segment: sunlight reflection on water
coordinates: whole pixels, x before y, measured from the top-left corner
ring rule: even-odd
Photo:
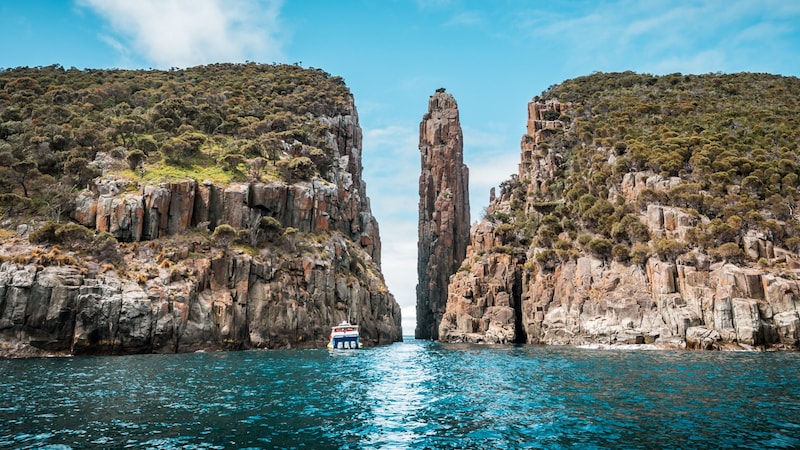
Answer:
[[[420,413],[426,409],[431,393],[425,388],[425,383],[433,378],[433,374],[426,370],[427,361],[425,349],[418,345],[403,343],[392,346],[391,357],[375,358],[375,364],[368,367],[368,394],[370,399],[369,404],[371,408],[370,422],[367,426],[368,431],[364,444],[373,447],[412,442],[422,437],[427,423]]]
[[[446,345],[412,339],[395,345],[355,351],[304,350],[8,360],[0,360],[0,448],[292,448],[339,449],[384,448],[655,448],[705,447],[800,448],[800,353],[791,352],[769,353],[729,353],[587,349],[564,347]]]

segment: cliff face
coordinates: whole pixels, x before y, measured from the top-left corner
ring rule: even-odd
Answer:
[[[319,122],[329,129],[327,139],[332,150],[331,181],[319,179],[289,184],[278,180],[270,183],[252,182],[217,186],[210,182],[198,182],[193,179],[133,187],[133,183],[122,179],[102,178],[97,180],[93,189],[82,192],[78,197],[73,219],[84,226],[111,233],[119,242],[133,242],[157,239],[182,233],[195,228],[214,230],[219,224],[227,224],[237,229],[256,229],[262,217],[273,217],[284,227],[292,227],[303,233],[339,232],[362,247],[379,267],[381,247],[377,221],[372,215],[361,166],[361,133],[354,105],[351,106],[352,115],[320,118]]]
[[[469,236],[469,214],[468,169],[463,163],[463,139],[456,102],[452,95],[438,91],[429,99],[428,110],[420,125],[421,174],[419,183],[420,201],[419,205],[418,276],[416,312],[417,316],[416,339],[438,339],[439,327],[447,299],[447,288],[450,276],[456,271],[465,255]]]
[[[154,254],[154,245],[134,245],[126,257],[127,265],[136,267],[136,278],[90,265],[86,268],[5,262],[0,265],[0,329],[3,337],[0,353],[5,356],[24,356],[46,354],[98,354],[157,353],[258,348],[322,347],[326,344],[331,325],[346,319],[361,325],[362,338],[367,345],[385,344],[400,340],[400,309],[378,275],[376,266],[362,259],[363,254],[349,246],[346,240],[335,234],[300,253],[301,242],[290,242],[285,249],[289,256],[271,253],[255,257],[235,251],[212,250],[203,241],[184,241],[184,249],[165,255]]]
[[[710,248],[723,230],[730,230],[737,221],[728,219],[729,227],[694,210],[664,204],[685,179],[644,170],[630,170],[615,182],[593,177],[593,181],[605,184],[600,192],[608,196],[608,207],[584,189],[582,195],[562,195],[564,179],[576,148],[587,147],[574,137],[575,122],[561,121],[572,105],[553,100],[530,102],[528,133],[522,138],[519,175],[501,186],[501,195],[491,201],[485,218],[471,229],[471,242],[463,265],[450,281],[447,305],[439,331],[439,340],[453,342],[557,344],[647,344],[694,349],[758,348],[800,349],[800,292],[798,255],[776,244],[778,225],[773,221],[773,233],[750,228],[730,238],[732,243]],[[625,210],[624,219],[610,224],[611,239],[587,233],[578,240],[581,225],[598,223],[592,205]],[[594,154],[593,171],[600,171],[602,162],[616,163],[623,148],[607,149],[599,146]],[[571,201],[579,198],[587,204],[583,208],[576,202],[581,222],[567,220]],[[715,230],[705,242],[696,237],[706,230]],[[539,226],[532,239],[524,228]],[[624,234],[627,240],[612,246],[613,240]],[[513,218],[525,218],[522,227]]]
[[[607,261],[589,256],[548,268],[537,263],[526,264],[524,256],[493,252],[492,227],[482,222],[473,229],[473,243],[468,252],[469,270],[459,271],[450,283],[447,309],[440,328],[440,339],[448,342],[523,343],[556,345],[573,344],[651,344],[698,349],[749,348],[756,347],[800,348],[800,285],[795,279],[723,262],[711,264],[706,260],[669,263],[651,257],[644,267]],[[800,268],[796,256],[784,253],[776,257]]]
[[[372,215],[361,174],[361,131],[352,101],[348,114],[316,119],[325,126],[332,163],[327,177],[300,182],[247,182],[221,186],[189,179],[142,186],[110,175],[96,179],[92,189],[79,194],[72,219],[99,233],[108,232],[119,241],[117,262],[104,265],[65,244],[66,249],[40,247],[29,244],[24,236],[6,241],[0,252],[0,355],[17,356],[44,354],[116,354],[150,352],[179,352],[209,349],[324,347],[332,325],[347,319],[359,325],[365,345],[384,344],[402,340],[400,308],[386,288],[380,269],[380,240],[377,222]],[[239,250],[209,235],[223,223],[236,230],[236,239],[252,245],[252,251]]]

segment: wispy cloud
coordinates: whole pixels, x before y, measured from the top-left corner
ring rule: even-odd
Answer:
[[[482,14],[477,11],[464,11],[459,13],[458,13],[445,23],[446,26],[470,26],[482,24],[484,20]]]
[[[102,39],[118,50],[125,61],[133,53],[160,68],[181,67],[218,62],[242,62],[246,60],[270,61],[280,59],[282,55],[278,15],[281,4],[280,0],[241,1],[205,0],[78,0],[78,4],[93,11],[109,23],[107,34]]]
[[[528,11],[524,14],[518,14],[513,28],[544,46],[555,46],[566,49],[570,58],[561,62],[568,72],[583,74],[593,70],[613,71],[620,70],[685,72],[732,71],[742,70],[756,62],[767,70],[776,71],[787,63],[770,58],[769,44],[775,34],[787,35],[798,34],[800,10],[795,2],[755,2],[744,0],[714,0],[700,3],[657,0],[645,2],[623,0],[614,2],[587,3],[583,9],[567,10],[545,9]],[[761,50],[757,47],[756,42],[762,43]]]
[[[416,0],[417,8],[421,10],[439,9],[450,6],[454,2],[451,0]]]
[[[364,129],[363,150],[365,177],[367,181],[374,180],[378,183],[368,185],[371,193],[377,190],[382,195],[390,195],[399,198],[407,197],[415,200],[418,193],[418,178],[420,170],[420,159],[418,147],[418,128],[401,124],[378,128]],[[397,211],[397,203],[381,205],[378,207],[386,211]]]
[[[405,334],[413,334],[415,323],[416,290],[417,278],[417,221],[414,217],[403,220],[385,221],[380,222],[380,230],[383,248],[382,269],[387,285],[402,309],[403,330]]]
[[[402,309],[404,334],[413,334],[415,323],[416,287],[417,277],[416,269],[418,204],[418,182],[420,170],[420,156],[418,148],[418,128],[411,123],[398,123],[381,127],[365,128],[363,140],[364,178],[367,182],[367,188],[373,213],[379,222],[382,245],[382,269],[387,285]]]

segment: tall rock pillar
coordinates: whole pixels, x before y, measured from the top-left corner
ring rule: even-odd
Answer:
[[[428,111],[423,117],[420,127],[421,174],[419,182],[418,275],[415,337],[419,339],[438,339],[438,330],[446,306],[449,277],[457,271],[464,258],[469,241],[470,215],[468,187],[468,168],[463,163],[463,139],[456,100],[442,89],[429,98]]]

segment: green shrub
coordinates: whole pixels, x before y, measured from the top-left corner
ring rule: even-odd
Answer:
[[[627,214],[619,221],[614,223],[611,228],[610,233],[611,237],[616,241],[621,243],[625,242],[631,244],[638,242],[645,242],[649,240],[649,232],[647,226],[641,222],[638,217],[632,214]]]
[[[785,244],[787,248],[791,251],[796,253],[800,253],[800,236],[793,236],[787,239],[786,238]]]
[[[627,245],[621,244],[615,244],[611,250],[611,254],[614,260],[622,262],[628,261],[630,258],[630,251]]]
[[[56,231],[59,229],[60,225],[53,221],[48,221],[37,229],[29,233],[28,238],[31,243],[38,244],[57,244],[61,242],[56,236]]]
[[[660,238],[653,241],[653,249],[654,253],[663,259],[669,261],[673,261],[686,250],[685,244],[675,239],[667,237]]]
[[[573,250],[573,246],[571,242],[563,239],[559,239],[554,243],[553,247],[558,250],[569,251]]]
[[[93,231],[81,225],[73,223],[59,224],[52,221],[48,221],[39,228],[29,234],[29,242],[39,244],[54,244],[65,245],[69,247],[76,248],[85,246],[94,240],[94,235]]]
[[[723,244],[716,248],[709,251],[709,255],[716,260],[719,261],[723,260],[734,263],[739,263],[743,262],[745,256],[744,252],[738,244],[731,242]]]
[[[635,243],[632,247],[629,254],[631,262],[638,265],[644,265],[651,254],[650,249],[648,245],[644,243]]]
[[[142,151],[146,154],[154,153],[158,151],[158,144],[154,138],[150,135],[139,135],[135,141],[136,147]]]
[[[19,211],[31,207],[32,203],[30,199],[13,193],[4,193],[0,195],[0,207],[7,208],[7,213],[12,213],[15,211]]]
[[[515,227],[512,225],[507,223],[503,223],[494,228],[494,233],[498,236],[504,241],[511,237],[515,231]]]
[[[537,252],[535,256],[535,260],[539,263],[542,268],[549,270],[554,269],[558,263],[559,263],[560,259],[555,251],[551,249],[545,249]]]
[[[319,148],[313,148],[308,151],[308,156],[314,164],[316,168],[318,173],[322,174],[326,174],[330,170],[331,166],[331,159],[328,154]]]
[[[237,230],[229,224],[219,224],[214,230],[212,237],[213,242],[218,246],[224,248],[228,248],[237,236]]]
[[[594,238],[588,243],[587,248],[591,253],[598,257],[605,258],[611,255],[611,253],[613,246],[612,242],[608,239],[604,238]]]
[[[589,234],[580,234],[577,238],[578,243],[583,247],[586,247],[592,239],[592,236]]]
[[[119,251],[119,245],[117,239],[111,234],[107,232],[101,232],[95,236],[92,245],[91,252],[99,261],[119,265],[122,261],[122,257]]]
[[[176,165],[190,165],[196,153],[197,149],[187,140],[177,137],[171,137],[161,145],[161,152],[166,162]]]
[[[256,242],[254,245],[262,245],[268,242],[274,242],[277,238],[283,234],[284,230],[280,222],[272,216],[263,216],[259,223]]]
[[[226,170],[231,171],[235,171],[239,168],[237,167],[244,162],[244,155],[237,153],[229,153],[220,158],[220,163]]]
[[[73,223],[68,223],[59,226],[56,230],[55,233],[56,238],[62,243],[75,243],[84,242],[88,243],[93,241],[94,237],[94,232],[82,225]]]
[[[145,161],[146,155],[143,151],[138,149],[134,149],[127,153],[126,158],[128,165],[131,170],[135,170]]]
[[[278,161],[277,165],[279,172],[284,180],[289,183],[293,183],[299,181],[309,180],[315,173],[315,166],[311,159],[304,156]]]

